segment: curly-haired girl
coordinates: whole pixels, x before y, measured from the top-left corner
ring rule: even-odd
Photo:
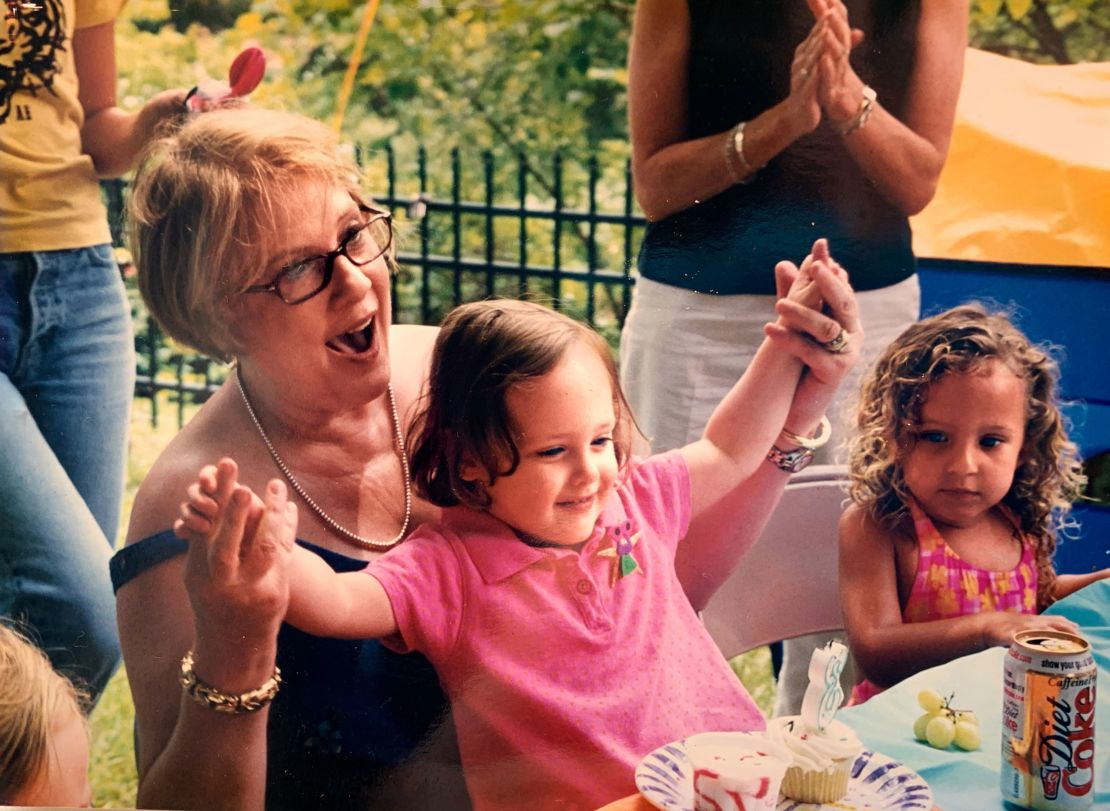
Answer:
[[[850,456],[850,504],[840,523],[840,587],[847,631],[855,656],[866,677],[853,691],[853,703],[860,703],[883,688],[919,671],[991,646],[1009,644],[1015,632],[1031,627],[1075,631],[1075,625],[1062,617],[1038,615],[1047,605],[1096,579],[1110,576],[1110,569],[1080,576],[1056,575],[1052,562],[1057,532],[1083,483],[1075,445],[1068,439],[1055,396],[1056,365],[1046,351],[1034,345],[1003,315],[967,304],[913,324],[886,349],[864,384]]]

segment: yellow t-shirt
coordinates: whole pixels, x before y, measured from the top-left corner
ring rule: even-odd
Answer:
[[[39,9],[25,9],[6,21],[0,33],[0,252],[7,253],[85,247],[111,240],[92,159],[82,153],[80,133],[84,118],[79,99],[72,45],[73,31],[114,21],[124,0],[34,0]]]

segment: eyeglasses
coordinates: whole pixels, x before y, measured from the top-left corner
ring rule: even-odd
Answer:
[[[352,228],[335,249],[327,253],[302,259],[282,268],[269,284],[253,285],[245,289],[244,293],[274,293],[287,305],[295,305],[305,302],[327,287],[333,276],[335,260],[341,255],[345,257],[353,264],[360,267],[371,263],[387,253],[391,247],[393,235],[390,212],[382,211],[359,205],[360,212],[367,217],[365,222]]]

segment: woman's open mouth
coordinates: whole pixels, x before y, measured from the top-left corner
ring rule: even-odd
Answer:
[[[361,328],[345,332],[327,341],[326,346],[333,351],[346,355],[359,355],[368,352],[373,346],[373,333],[375,321],[372,317],[367,324]]]

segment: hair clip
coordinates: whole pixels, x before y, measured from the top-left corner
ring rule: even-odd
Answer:
[[[202,112],[215,109],[228,100],[245,97],[256,88],[263,78],[265,67],[265,56],[261,48],[250,45],[239,53],[230,66],[227,82],[209,79],[201,81],[188,92],[184,101],[185,108],[190,112]]]

